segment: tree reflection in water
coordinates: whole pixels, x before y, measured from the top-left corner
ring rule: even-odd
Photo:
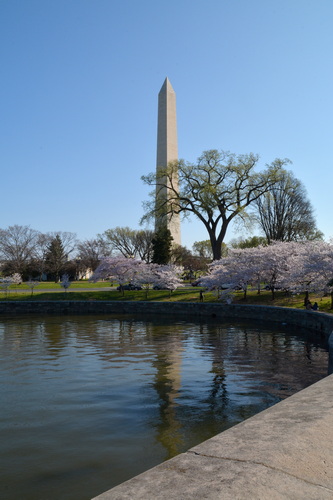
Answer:
[[[89,498],[185,450],[324,377],[327,373],[328,356],[325,344],[314,335],[303,330],[289,332],[286,328],[249,323],[221,324],[211,319],[190,322],[162,316],[145,318],[123,315],[105,316],[65,316],[2,318],[0,322],[0,394],[3,410],[0,416],[0,431],[4,453],[0,460],[0,497],[9,500],[20,498],[44,498],[46,491],[48,500],[61,498],[65,489],[68,499]],[[20,469],[20,481],[15,475]]]

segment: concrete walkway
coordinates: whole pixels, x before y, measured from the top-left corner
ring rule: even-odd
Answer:
[[[333,375],[330,376],[270,408],[176,457],[96,497],[97,500],[134,499],[150,500],[175,499],[179,500],[196,499],[264,500],[293,499],[312,500],[333,499]]]

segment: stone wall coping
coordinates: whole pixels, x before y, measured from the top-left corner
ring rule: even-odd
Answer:
[[[98,496],[93,500],[165,500],[174,499],[189,500],[195,499],[252,500],[311,499],[316,500],[333,499],[333,444],[332,440],[333,428],[333,374],[319,382],[189,450],[125,482]]]

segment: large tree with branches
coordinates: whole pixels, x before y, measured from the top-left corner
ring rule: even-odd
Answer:
[[[265,193],[257,199],[255,204],[256,210],[256,217],[259,225],[266,237],[268,242],[274,241],[287,241],[318,240],[322,239],[323,235],[317,228],[312,206],[309,200],[305,189],[301,181],[295,178],[292,172],[286,170],[283,178],[272,187],[269,191]]]
[[[156,197],[154,190],[153,199],[145,203],[146,213],[143,219],[154,217],[171,217],[175,214],[181,214],[185,216],[194,215],[203,223],[207,230],[212,248],[214,260],[220,259],[222,244],[230,223],[237,218],[245,220],[248,216],[246,209],[261,196],[268,191],[280,180],[283,170],[283,166],[288,160],[277,159],[260,172],[254,172],[260,158],[256,155],[252,154],[237,156],[228,152],[214,150],[204,151],[195,164],[188,163],[182,160],[170,163],[165,169],[142,177],[143,181],[147,184],[156,187]],[[167,198],[158,196],[158,189],[167,190]]]
[[[152,240],[154,236],[154,232],[148,229],[142,230],[134,230],[127,227],[118,227],[106,230],[101,236],[101,239],[111,251],[115,251],[127,258],[139,258],[147,263],[151,262],[153,251]]]

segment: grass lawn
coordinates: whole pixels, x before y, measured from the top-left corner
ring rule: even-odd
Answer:
[[[199,302],[199,296],[200,288],[195,288],[189,287],[180,288],[170,294],[167,290],[149,290],[148,295],[145,290],[135,291],[125,291],[123,295],[116,290],[103,290],[103,288],[110,287],[110,282],[105,282],[93,283],[79,281],[81,282],[73,282],[68,292],[63,291],[60,285],[56,283],[43,283],[34,289],[33,295],[31,295],[29,288],[26,284],[18,285],[9,290],[7,294],[3,291],[0,295],[0,300],[32,300],[36,301],[41,300],[55,301],[64,300],[109,300],[126,301],[130,300],[145,301],[166,301]],[[243,292],[239,291],[234,294],[234,304],[242,304],[271,305],[304,309],[304,294],[296,295],[286,296],[284,292],[277,291],[275,295],[275,301],[272,300],[272,295],[270,291],[262,291],[259,296],[256,291],[248,291],[246,300],[244,301]],[[330,308],[331,306],[331,296],[323,297],[311,295],[310,299],[313,304],[316,300],[319,306],[319,310],[329,313],[333,312]],[[204,302],[217,302],[218,300],[216,293],[210,292],[204,292]],[[39,288],[45,290],[50,290],[50,292],[38,291]],[[91,289],[91,291],[80,291],[80,289]],[[95,290],[99,288],[102,290]],[[79,290],[76,292],[72,290]]]
[[[71,284],[70,289],[80,289],[85,288],[90,289],[111,287],[110,281],[93,283],[89,281],[72,281]],[[39,282],[40,284],[33,289],[36,291],[39,289],[48,290],[48,289],[53,290],[62,290],[60,283],[50,282]],[[31,290],[27,283],[23,283],[19,285],[11,285],[8,289],[19,292],[21,290]]]
[[[297,308],[298,309],[304,309],[304,294],[286,296],[285,292],[279,291],[275,292],[275,299],[272,301],[272,293],[269,291],[262,291],[259,296],[256,291],[250,291],[247,295],[247,300],[244,301],[243,294],[242,292],[236,292],[233,303],[242,304],[269,305]],[[312,303],[317,302],[319,307],[319,310],[328,313],[333,313],[331,306],[331,296],[322,297],[318,295],[310,294],[309,298]]]

